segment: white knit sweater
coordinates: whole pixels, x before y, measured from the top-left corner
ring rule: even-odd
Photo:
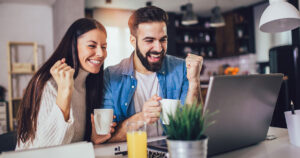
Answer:
[[[32,148],[36,148],[67,144],[74,142],[82,141],[84,139],[86,120],[86,103],[85,94],[86,96],[85,82],[88,72],[87,72],[79,68],[79,72],[74,82],[74,89],[72,94],[70,114],[69,120],[65,121],[64,117],[62,112],[56,103],[57,91],[57,84],[52,77],[46,84],[44,88],[41,100],[39,114],[38,112],[37,127],[35,138],[32,142],[28,141],[24,143],[20,142],[20,146],[16,145],[16,150],[20,150]]]

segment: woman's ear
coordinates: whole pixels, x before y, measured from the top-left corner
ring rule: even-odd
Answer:
[[[132,46],[136,49],[136,37],[132,35],[130,35],[130,42]]]

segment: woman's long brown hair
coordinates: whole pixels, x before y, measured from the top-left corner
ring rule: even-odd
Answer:
[[[24,144],[27,141],[32,141],[35,139],[35,135],[37,127],[37,120],[38,114],[40,107],[41,98],[44,87],[47,81],[52,77],[50,73],[50,69],[54,64],[57,61],[63,58],[66,58],[66,63],[70,66],[75,69],[74,78],[76,78],[78,74],[80,63],[78,58],[77,41],[78,37],[87,32],[93,29],[98,29],[102,31],[106,34],[106,31],[103,25],[93,19],[83,18],[77,20],[70,26],[59,45],[52,55],[41,67],[35,74],[30,81],[26,89],[21,102],[17,116],[18,121],[17,138],[19,145],[21,140]],[[90,141],[91,127],[90,115],[95,107],[99,108],[101,104],[102,98],[103,76],[103,66],[98,74],[89,74],[86,79],[86,125],[85,140]]]

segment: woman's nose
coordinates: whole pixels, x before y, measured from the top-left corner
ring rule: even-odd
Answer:
[[[103,57],[104,55],[104,53],[101,47],[97,47],[96,54],[98,56]]]

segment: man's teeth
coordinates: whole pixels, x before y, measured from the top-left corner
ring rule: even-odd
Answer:
[[[98,64],[101,62],[97,60],[90,60],[91,63]]]
[[[156,55],[152,54],[149,56],[156,58],[160,57],[160,55]]]

